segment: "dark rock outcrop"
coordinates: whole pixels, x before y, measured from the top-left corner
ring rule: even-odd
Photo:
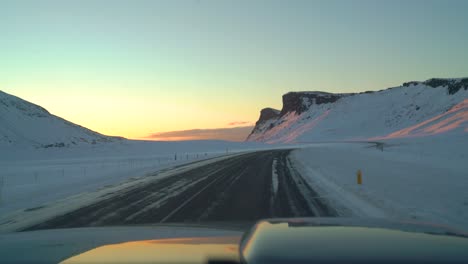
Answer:
[[[422,82],[414,81],[409,81],[411,82],[407,82],[403,83],[404,88],[405,87],[409,87],[411,86],[420,84]]]
[[[328,103],[334,103],[344,95],[342,94],[335,94],[323,92],[290,92],[283,95],[282,99],[283,103],[283,107],[281,111],[281,117],[287,113],[292,112],[296,112],[297,114],[301,114],[309,109],[310,105],[314,104],[318,105]]]
[[[272,108],[263,108],[260,113],[260,117],[257,123],[262,123],[268,120],[275,119],[277,119],[280,115],[280,111]]]
[[[278,119],[280,116],[280,111],[272,108],[267,107],[269,108],[265,108],[260,111],[260,117],[255,125],[255,127],[257,127],[263,124],[268,121],[273,119],[274,120]]]
[[[458,92],[461,89],[467,90],[468,88],[468,78],[458,79],[440,79],[434,78],[426,81],[423,83],[429,86],[435,88],[435,87],[446,86],[448,90],[449,94],[454,94]]]
[[[423,82],[412,81],[410,82],[403,83],[403,86],[407,87],[420,84],[424,84],[425,85],[433,88],[442,87],[447,87],[449,95],[450,94],[455,94],[461,89],[467,90],[468,88],[468,78],[456,79],[449,79],[433,78]]]
[[[254,128],[247,138],[247,140],[249,139],[252,134],[260,132],[264,130],[264,124],[269,121],[272,121],[269,128],[270,129],[272,128],[273,122],[277,120],[280,116],[280,111],[272,108],[265,108],[261,110],[259,119],[256,123]]]

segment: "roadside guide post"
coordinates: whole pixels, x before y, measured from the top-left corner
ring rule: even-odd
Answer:
[[[362,171],[359,169],[357,172],[357,183],[358,185],[362,185]]]

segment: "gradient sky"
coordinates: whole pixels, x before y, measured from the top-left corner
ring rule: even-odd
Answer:
[[[468,77],[468,1],[379,1],[328,1],[264,1],[244,0],[231,1],[213,0],[162,1],[118,0],[42,1],[2,0],[0,4],[0,89],[43,106],[54,114],[104,134],[124,136],[130,138],[145,138],[163,132],[173,132],[181,130],[227,128],[241,124],[251,125],[258,117],[260,108],[267,107],[281,108],[281,95],[289,91],[308,90],[319,90],[331,92],[351,92],[387,88],[412,80],[423,80],[433,77]]]

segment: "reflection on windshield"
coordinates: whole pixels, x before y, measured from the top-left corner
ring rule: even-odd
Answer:
[[[102,246],[64,260],[61,264],[92,263],[195,263],[206,263],[210,260],[218,260],[239,262],[238,247],[239,237],[202,237],[200,238],[184,238],[136,241]]]

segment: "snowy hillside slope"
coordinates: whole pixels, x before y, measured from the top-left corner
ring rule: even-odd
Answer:
[[[96,144],[106,142],[122,141],[122,138],[106,136],[77,125],[51,114],[43,108],[12,95],[0,91],[0,146],[22,146],[45,147],[63,147],[81,144]]]
[[[468,133],[468,78],[462,79],[432,79],[422,82],[408,82],[401,86],[375,92],[367,92],[356,94],[334,94],[319,92],[296,92],[285,94],[283,98],[283,108],[279,115],[272,115],[268,118],[260,119],[246,141],[256,141],[270,143],[284,143],[318,141],[382,139],[432,135],[442,133]]]

